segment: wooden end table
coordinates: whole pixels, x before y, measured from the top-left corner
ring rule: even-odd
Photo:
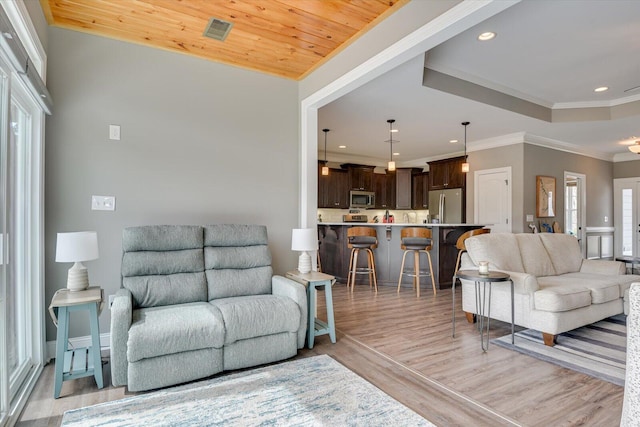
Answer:
[[[314,342],[314,337],[322,335],[329,334],[332,343],[336,343],[335,324],[334,319],[331,288],[335,280],[334,276],[323,273],[312,271],[308,273],[304,273],[294,270],[286,273],[286,277],[304,285],[307,291],[308,313],[307,343],[309,349],[313,348]],[[316,317],[316,289],[324,287],[326,308],[327,312],[327,322],[322,321]]]
[[[509,275],[505,273],[496,271],[491,271],[486,274],[481,274],[476,270],[460,270],[454,275],[452,288],[453,302],[453,319],[452,317],[453,332],[452,336],[455,337],[455,287],[456,279],[461,279],[473,281],[475,283],[476,311],[478,317],[479,327],[481,338],[481,347],[483,351],[487,351],[489,344],[489,323],[490,317],[491,287],[492,283],[510,281],[511,283],[511,330],[512,344],[514,344],[514,284]],[[486,339],[485,336],[485,320],[486,322]],[[482,295],[479,291],[482,286]],[[487,313],[485,317],[485,310]]]
[[[94,286],[82,291],[71,292],[67,289],[60,289],[54,294],[49,308],[49,312],[57,329],[55,372],[54,399],[59,397],[63,381],[89,376],[94,376],[99,389],[103,388],[103,376],[100,349],[100,343],[98,318],[104,302],[103,291],[100,287]],[[69,323],[70,312],[88,309],[91,332],[91,346],[83,348],[68,349]]]

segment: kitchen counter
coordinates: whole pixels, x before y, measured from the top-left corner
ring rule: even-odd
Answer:
[[[474,224],[460,223],[442,224],[438,223],[401,223],[397,222],[391,223],[385,223],[377,222],[379,223],[363,222],[322,222],[317,224],[318,226],[323,225],[333,225],[356,226],[395,226],[410,227],[414,226],[416,227],[423,226],[428,228],[433,227],[470,227],[481,228],[487,226],[487,225]]]
[[[460,224],[372,223],[344,222],[323,222],[318,224],[318,229],[320,244],[320,255],[323,271],[334,276],[339,280],[346,282],[350,251],[347,246],[347,229],[354,226],[376,227],[377,231],[378,247],[374,250],[379,283],[397,286],[403,252],[401,248],[401,229],[405,227],[425,227],[433,230],[431,256],[433,264],[433,270],[434,279],[438,289],[451,287],[457,254],[455,244],[458,237],[466,231],[485,227],[485,224]],[[406,277],[407,284],[412,286],[410,278]],[[421,266],[429,265],[425,260],[421,262]],[[430,284],[426,280],[421,283]]]

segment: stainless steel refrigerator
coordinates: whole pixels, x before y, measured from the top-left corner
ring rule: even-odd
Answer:
[[[429,191],[429,214],[432,219],[437,218],[440,223],[449,224],[457,224],[462,223],[463,213],[463,203],[462,199],[463,189],[457,189],[437,190]]]

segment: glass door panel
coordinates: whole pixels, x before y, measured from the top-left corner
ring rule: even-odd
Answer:
[[[7,209],[8,146],[7,139],[8,134],[7,129],[8,120],[7,113],[9,79],[5,65],[0,61],[0,425],[4,423],[8,415],[9,405],[8,384],[9,380],[7,364],[6,320],[7,306],[6,302],[7,254],[8,250],[6,225]]]
[[[10,231],[9,238],[9,246],[12,252],[7,267],[7,343],[10,392],[12,396],[20,386],[31,364],[27,354],[27,307],[26,300],[27,279],[25,243],[27,242],[26,225],[28,221],[28,161],[30,126],[31,119],[25,107],[21,105],[17,97],[12,95],[9,116],[8,173],[8,189],[7,196],[9,211],[7,224]]]

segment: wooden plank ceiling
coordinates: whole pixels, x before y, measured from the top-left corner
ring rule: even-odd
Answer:
[[[196,56],[270,74],[299,80],[410,0],[40,0],[49,24],[55,26]],[[218,41],[202,36],[211,17],[234,23],[226,41]]]

